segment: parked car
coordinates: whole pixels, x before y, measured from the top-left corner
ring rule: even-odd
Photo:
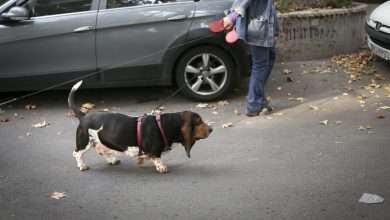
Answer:
[[[390,60],[390,5],[390,1],[387,1],[379,6],[372,12],[367,21],[366,28],[368,35],[368,45],[372,52],[382,58],[386,60]]]
[[[242,43],[231,45],[225,43],[223,34],[213,34],[208,29],[209,22],[222,17],[224,13],[232,4],[232,0],[60,0],[0,0],[0,91],[33,90],[41,89],[51,85],[95,72],[100,72],[86,81],[88,88],[142,86],[160,86],[177,85],[187,97],[205,101],[219,98],[227,93],[239,80],[240,76],[249,72],[249,62],[246,56],[247,50]]]

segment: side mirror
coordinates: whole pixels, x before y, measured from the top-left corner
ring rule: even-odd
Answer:
[[[11,20],[18,21],[26,20],[29,19],[29,12],[26,8],[17,6],[13,7],[9,10],[9,11],[2,14],[1,13],[1,17]]]

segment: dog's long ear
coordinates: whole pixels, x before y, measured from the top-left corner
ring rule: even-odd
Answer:
[[[181,131],[183,138],[183,142],[182,144],[184,145],[188,158],[190,158],[190,152],[192,147],[195,142],[193,135],[193,128],[194,130],[193,121],[193,113],[189,111],[184,111],[181,116],[182,122],[181,127]]]

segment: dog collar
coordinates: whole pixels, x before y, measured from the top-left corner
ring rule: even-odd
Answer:
[[[144,117],[145,116],[141,116],[137,118],[137,144],[141,149],[143,152],[142,135],[142,121]],[[165,145],[165,147],[169,147],[169,143],[161,122],[161,115],[157,114],[159,115],[156,115],[156,121],[162,137]]]

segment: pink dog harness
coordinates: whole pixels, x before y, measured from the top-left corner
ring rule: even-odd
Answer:
[[[142,152],[144,152],[143,148],[142,139],[142,121],[144,117],[145,116],[141,116],[137,118],[137,144],[140,148]],[[169,143],[164,130],[163,129],[161,122],[161,116],[162,115],[158,114],[156,116],[156,121],[162,137],[166,148],[169,147]]]

